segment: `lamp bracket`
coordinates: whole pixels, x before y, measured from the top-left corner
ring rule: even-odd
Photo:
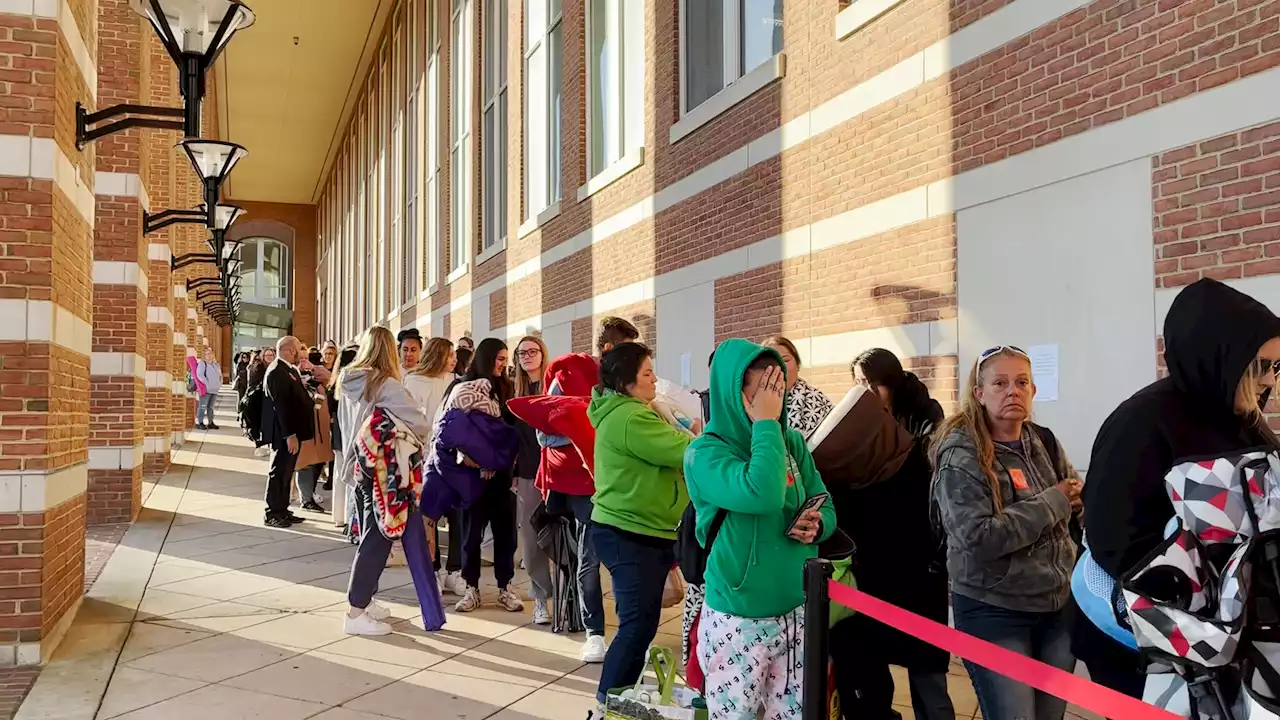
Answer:
[[[149,234],[176,224],[205,224],[207,219],[206,213],[193,209],[169,209],[155,213],[143,213],[143,234]]]
[[[218,265],[217,257],[209,253],[189,253],[181,256],[171,256],[171,272],[193,264],[205,264]]]
[[[187,135],[190,131],[184,118],[187,114],[184,108],[171,108],[131,104],[120,104],[89,114],[82,104],[76,102],[76,149],[82,149],[85,144],[105,136],[133,128],[146,128],[177,131]],[[130,116],[104,125],[99,124],[117,117]],[[195,128],[198,135],[199,128]]]

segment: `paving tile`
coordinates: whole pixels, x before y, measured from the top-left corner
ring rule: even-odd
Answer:
[[[204,686],[204,682],[144,671],[126,667],[118,667],[113,675],[97,715],[97,720],[103,720],[146,707],[192,691]]]
[[[147,623],[134,623],[121,653],[119,662],[127,662],[157,652],[211,637],[214,633],[188,628],[179,628]]]
[[[495,714],[490,716],[490,720],[563,720],[570,719],[577,720],[584,717],[597,706],[594,697],[587,697],[577,694],[561,692],[553,688],[545,688],[536,691]]]
[[[267,644],[311,650],[342,640],[348,637],[343,631],[340,620],[324,616],[301,614],[285,614],[278,618],[265,623],[253,625],[233,632],[236,637]]]
[[[211,685],[117,717],[123,720],[225,720],[232,718],[239,720],[304,720],[326,709],[324,705],[255,692],[222,685]]]
[[[223,684],[279,696],[322,703],[329,706],[338,705],[378,689],[417,672],[418,668],[401,666],[319,651],[312,651],[225,681]]]
[[[170,583],[159,587],[160,590],[207,598],[211,601],[221,600],[226,601],[290,585],[288,581],[258,575],[247,571],[239,570]]]
[[[445,674],[430,668],[349,702],[343,707],[357,711],[367,711],[403,720],[418,720],[424,716],[424,709],[429,708],[431,720],[471,720],[488,717],[532,692],[532,688],[506,683]]]
[[[209,682],[216,682],[240,675],[300,654],[303,650],[273,645],[225,634],[215,636],[175,648],[155,653],[128,663],[128,667]]]

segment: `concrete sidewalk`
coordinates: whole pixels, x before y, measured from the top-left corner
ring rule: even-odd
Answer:
[[[406,569],[387,569],[379,598],[393,610],[396,634],[381,638],[351,638],[341,633],[347,575],[354,550],[324,516],[309,515],[309,521],[282,531],[261,526],[266,460],[253,457],[251,444],[239,435],[229,398],[223,398],[217,417],[224,430],[194,433],[176,456],[171,472],[144,490],[144,508],[87,596],[66,639],[20,709],[18,720],[86,720],[113,718],[136,720],[219,720],[237,718],[344,720],[391,718],[580,720],[592,706],[599,666],[584,666],[578,659],[581,636],[558,636],[530,623],[531,604],[525,614],[511,614],[491,606],[465,616],[451,612],[444,632],[424,633]],[[960,718],[974,718],[977,705],[967,678],[956,666],[950,690]],[[657,642],[679,651],[679,607],[666,610]],[[910,718],[905,677],[898,676],[903,715]],[[490,570],[484,571],[487,602],[497,596]],[[612,627],[614,619],[612,599],[605,600]],[[528,580],[521,571],[516,582],[525,591]]]

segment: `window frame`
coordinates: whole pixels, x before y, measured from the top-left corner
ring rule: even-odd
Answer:
[[[451,175],[449,181],[451,211],[448,284],[456,280],[469,272],[474,202],[471,175],[473,107],[474,62],[470,61],[475,42],[473,0],[452,0],[451,17],[451,66],[450,81],[451,117],[450,159]],[[460,58],[468,61],[459,62]]]
[[[585,4],[584,61],[586,80],[586,132],[585,162],[587,182],[578,189],[579,202],[611,184],[644,163],[645,118],[648,109],[645,103],[644,3],[621,0],[587,0]],[[616,41],[607,45],[605,53],[605,65],[613,81],[602,89],[603,103],[609,106],[603,116],[607,124],[613,125],[608,111],[616,118],[616,156],[599,163],[596,149],[597,131],[595,87],[597,73],[592,61],[594,51],[593,24],[597,2],[605,8],[605,32],[612,25],[616,34]],[[610,151],[609,135],[601,139],[601,151]]]
[[[527,0],[524,8],[525,49],[522,55],[525,90],[525,102],[523,110],[523,152],[524,166],[521,216],[525,221],[520,230],[522,235],[557,214],[562,191],[561,162],[563,115],[563,2],[559,0]],[[531,9],[536,3],[541,5],[542,27],[534,29]],[[560,32],[559,53],[553,57],[552,36]],[[551,77],[558,64],[560,93],[557,93]],[[558,119],[558,123],[552,123],[553,111]]]
[[[484,46],[481,53],[482,91],[481,124],[482,129],[481,156],[481,231],[476,248],[476,263],[480,264],[504,250],[507,242],[507,221],[508,215],[507,186],[508,125],[507,111],[509,79],[507,49],[509,26],[509,5],[507,0],[481,0]],[[492,129],[488,124],[492,116]]]
[[[440,139],[440,53],[441,43],[437,25],[438,7],[435,0],[427,0],[430,16],[427,27],[426,96],[424,179],[425,194],[424,211],[424,233],[427,239],[427,288],[424,293],[433,293],[438,289],[446,234],[441,232],[442,216],[440,209],[441,185],[439,179],[441,166]]]

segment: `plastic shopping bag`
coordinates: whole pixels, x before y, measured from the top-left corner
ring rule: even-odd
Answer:
[[[664,587],[662,606],[664,608],[670,608],[684,603],[685,587],[682,576],[679,570],[673,567],[669,572]]]
[[[610,690],[606,699],[606,708],[605,720],[707,720],[708,714],[704,698],[692,689],[676,685],[677,670],[672,651],[668,648],[653,647],[649,651],[649,662],[658,680],[657,686],[644,684],[643,675],[634,687],[619,688]]]

